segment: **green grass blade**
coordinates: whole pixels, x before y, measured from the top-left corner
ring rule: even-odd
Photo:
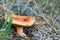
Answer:
[[[11,17],[8,27],[6,29],[6,35],[4,39],[5,40],[7,40],[8,33],[11,27],[12,22],[12,18]]]
[[[6,29],[7,33],[9,31],[12,23],[12,19],[14,18],[11,18],[8,26]]]
[[[5,21],[2,26],[1,28],[2,30],[7,23],[7,20],[10,13],[9,11]]]
[[[4,22],[1,28],[0,27],[1,32],[0,30],[0,36],[3,35],[6,30],[1,30],[4,29],[5,25],[7,24],[7,20],[10,13],[9,11],[5,21]]]
[[[4,33],[5,32],[7,31],[5,29],[1,29],[0,31],[0,35],[1,37]]]

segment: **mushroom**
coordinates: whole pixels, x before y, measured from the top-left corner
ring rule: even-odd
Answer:
[[[14,15],[10,14],[7,21],[9,22],[9,20],[12,16],[13,18],[12,25],[13,23],[14,27],[16,27],[17,34],[21,36],[25,35],[24,34],[23,29],[23,27],[28,27],[33,25],[35,21],[35,18],[31,16],[24,16]],[[5,16],[6,18],[6,15]]]

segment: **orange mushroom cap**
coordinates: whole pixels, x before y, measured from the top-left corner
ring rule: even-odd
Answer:
[[[13,17],[13,19],[12,23],[18,25],[25,26],[29,26],[33,25],[34,21],[35,23],[35,18],[30,16],[25,16],[13,15],[10,14],[7,21],[9,22],[10,18]]]

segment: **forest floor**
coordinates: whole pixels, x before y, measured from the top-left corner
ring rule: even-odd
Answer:
[[[4,0],[0,0],[0,25],[1,27],[4,21],[2,17],[3,15],[7,14],[8,9],[9,11],[10,9],[11,13],[15,13],[17,15],[22,15],[29,16],[27,15],[32,16],[34,16],[36,19],[36,21],[31,27],[27,28],[25,26],[24,30],[24,34],[25,32],[26,36],[20,36],[16,33],[15,29],[16,28],[12,25],[10,30],[8,34],[8,38],[6,39],[11,40],[60,40],[60,0],[8,0],[10,1]],[[0,37],[0,40],[3,40],[3,37]],[[6,8],[7,8],[7,9],[6,10]]]

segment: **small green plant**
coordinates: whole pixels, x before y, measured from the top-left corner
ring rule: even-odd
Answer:
[[[7,38],[9,31],[11,27],[12,22],[12,18],[11,17],[9,24],[6,29],[6,34],[4,40],[7,40]]]
[[[0,33],[0,37],[4,37],[3,40],[7,40],[7,38],[9,31],[11,27],[12,22],[12,18],[11,17],[9,23],[6,27],[6,29],[4,29],[5,25],[7,24],[7,20],[10,13],[9,11],[5,21],[2,26],[0,30],[1,30]]]

